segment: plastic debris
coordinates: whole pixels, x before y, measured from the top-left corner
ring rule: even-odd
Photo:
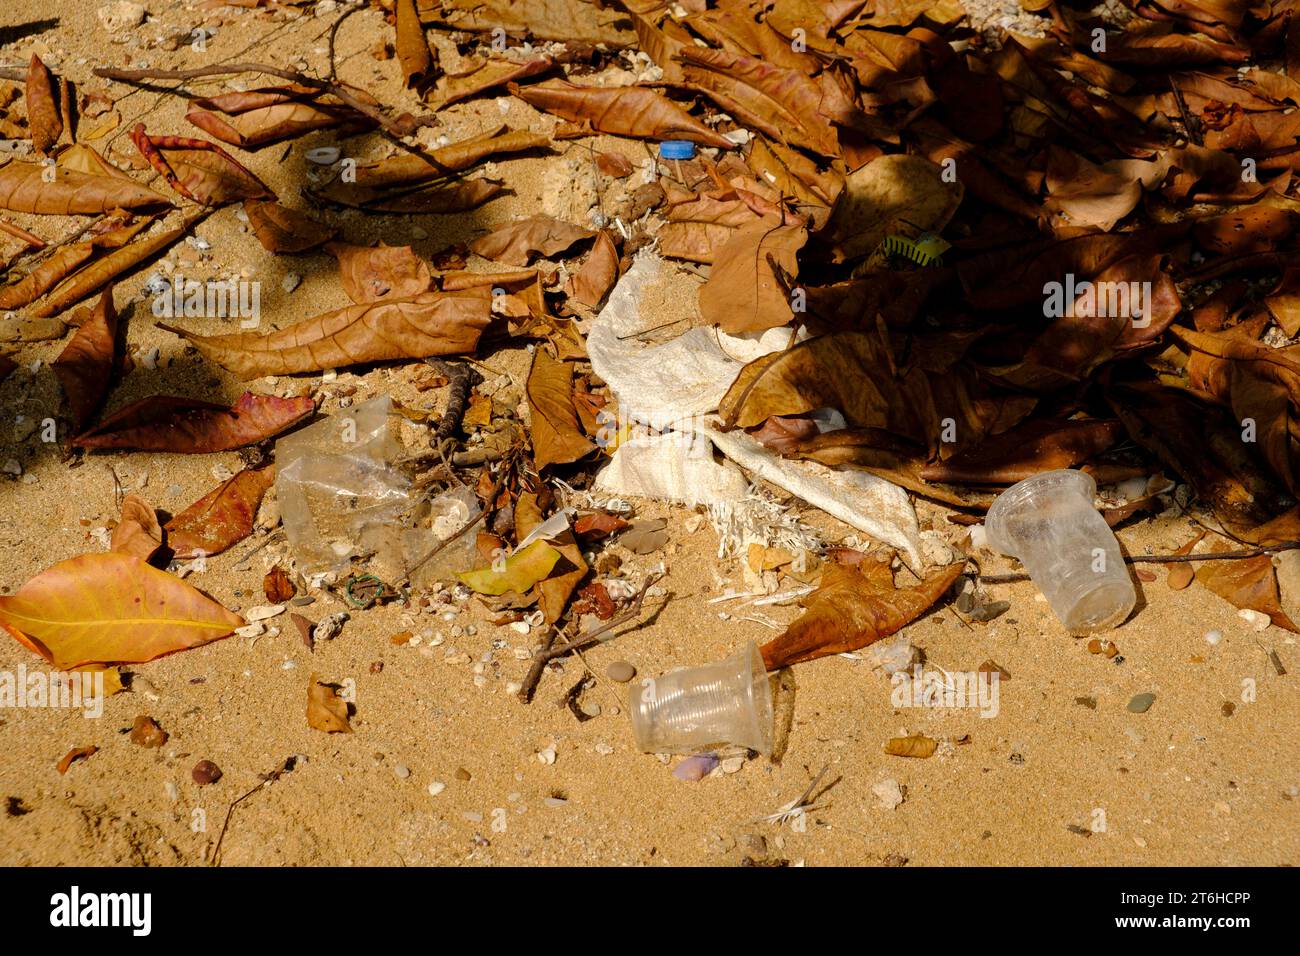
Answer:
[[[667,140],[661,142],[659,147],[660,157],[665,160],[691,160],[695,154],[695,143],[688,140]]]
[[[645,753],[694,753],[713,745],[730,744],[746,747],[765,755],[771,753],[773,742],[773,701],[766,670],[756,644],[751,641],[726,660],[692,668],[683,668],[655,678],[646,678],[631,687],[629,703],[635,743]]]
[[[389,425],[390,397],[381,396],[346,410],[277,441],[275,451],[278,468],[275,487],[287,539],[302,572],[308,578],[342,570],[353,556],[362,553],[364,540],[397,518],[411,506],[409,480],[391,465],[398,450]]]
[[[1063,469],[1044,473],[1016,483],[1000,495],[989,509],[985,524],[990,545],[1019,559],[1063,625],[1072,633],[1084,633],[1116,626],[1128,616],[1137,599],[1116,537],[1094,506],[1096,482],[1084,472]]]
[[[597,487],[606,492],[691,501],[690,481],[702,479],[693,501],[713,505],[747,497],[740,483],[706,467],[722,468],[712,461],[712,447],[748,471],[900,551],[908,565],[916,569],[924,563],[916,515],[904,490],[868,472],[850,469],[835,470],[814,462],[786,460],[741,431],[722,433],[705,422],[745,364],[788,346],[793,335],[788,328],[771,329],[761,334],[729,335],[714,328],[695,328],[660,346],[639,345],[634,337],[652,323],[640,315],[639,301],[664,264],[653,253],[641,253],[614,289],[588,334],[587,345],[593,368],[617,398],[623,428],[635,423],[667,434],[688,435],[670,441],[637,435],[618,446],[611,463],[597,479]],[[820,416],[821,426],[831,430],[843,420],[829,410]],[[619,460],[627,449],[628,461]]]

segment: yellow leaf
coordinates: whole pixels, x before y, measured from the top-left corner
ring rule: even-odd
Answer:
[[[560,552],[541,539],[507,557],[499,566],[491,566],[457,574],[458,578],[477,593],[495,596],[511,591],[522,595],[547,576],[560,558]]]
[[[177,577],[155,569],[131,554],[86,554],[58,563],[27,582],[14,595],[0,597],[0,625],[25,645],[63,670],[90,664],[145,662],[174,651],[198,646],[226,636],[246,622]]]

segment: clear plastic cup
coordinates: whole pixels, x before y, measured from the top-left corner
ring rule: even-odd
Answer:
[[[1097,485],[1091,476],[1075,470],[1055,470],[1020,481],[1001,494],[989,509],[985,524],[988,542],[1001,552],[1018,558],[1063,625],[1072,633],[1088,633],[1116,626],[1128,616],[1137,598],[1116,537],[1093,504]]]
[[[641,751],[651,753],[694,753],[716,745],[734,744],[769,755],[773,744],[773,703],[766,669],[756,644],[751,641],[725,660],[693,668],[685,668],[642,681],[631,687],[629,705],[635,741]]]

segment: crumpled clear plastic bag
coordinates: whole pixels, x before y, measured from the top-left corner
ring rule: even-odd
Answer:
[[[395,523],[412,505],[410,481],[393,464],[399,449],[389,421],[391,398],[384,395],[340,412],[277,441],[275,451],[277,470],[275,487],[286,535],[300,571],[308,577],[344,570],[353,556],[364,553],[364,540],[376,530]]]

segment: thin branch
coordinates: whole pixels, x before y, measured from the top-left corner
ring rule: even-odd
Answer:
[[[150,80],[189,80],[208,76],[227,75],[249,72],[262,73],[305,85],[331,94],[353,109],[373,120],[389,133],[399,139],[408,133],[406,126],[390,118],[384,113],[348,92],[344,85],[319,79],[300,72],[260,63],[236,63],[232,64],[176,70],[142,69],[131,70],[100,67],[92,71],[95,76],[123,82],[136,82]]]

